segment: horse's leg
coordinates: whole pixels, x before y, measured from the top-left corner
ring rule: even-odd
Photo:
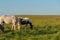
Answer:
[[[13,28],[13,24],[11,30],[13,30],[14,26]]]
[[[17,30],[15,29],[16,25],[15,23],[14,23],[12,23],[12,30]]]
[[[30,29],[33,29],[33,26],[31,22],[29,23],[30,25]]]
[[[4,28],[4,26],[2,25],[0,25],[0,29],[1,29],[3,33],[5,33]]]
[[[26,31],[28,29],[27,26],[29,24],[26,24]]]
[[[16,30],[16,24],[14,24],[14,30]]]
[[[18,22],[18,30],[21,30],[22,26],[22,24]]]
[[[4,28],[3,26],[1,29],[3,33],[5,33]]]

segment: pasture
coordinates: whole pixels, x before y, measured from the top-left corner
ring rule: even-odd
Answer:
[[[5,32],[7,33],[3,34],[0,29],[0,40],[60,40],[60,16],[50,15],[17,15],[19,18],[19,16],[22,17],[29,17],[31,20],[33,25],[33,29],[31,30],[29,27],[31,26],[28,25],[28,29],[25,29],[25,25],[22,25],[22,29],[20,31],[16,30],[17,31],[13,31],[9,30],[11,29],[11,24],[7,25],[5,23],[5,27],[3,28],[5,28]]]

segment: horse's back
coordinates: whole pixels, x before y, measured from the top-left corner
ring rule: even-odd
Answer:
[[[26,17],[22,19],[28,20],[30,19]]]
[[[7,24],[12,23],[17,21],[17,17],[15,16],[1,16],[5,23]]]

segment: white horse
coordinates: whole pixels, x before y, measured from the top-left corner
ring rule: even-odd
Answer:
[[[0,26],[1,24],[4,28],[4,24],[12,24],[12,28],[10,29],[15,30],[16,30],[16,24],[18,24],[18,30],[20,30],[20,25],[21,27],[19,20],[17,16],[0,16]]]
[[[23,25],[25,24],[26,25],[26,29],[28,24],[30,25],[30,29],[33,29],[33,27],[32,23],[30,19],[26,17],[25,18],[19,17],[20,21],[20,24]]]

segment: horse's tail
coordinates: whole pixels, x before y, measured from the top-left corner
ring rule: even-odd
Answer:
[[[30,28],[33,29],[33,26],[31,22],[30,23]]]

